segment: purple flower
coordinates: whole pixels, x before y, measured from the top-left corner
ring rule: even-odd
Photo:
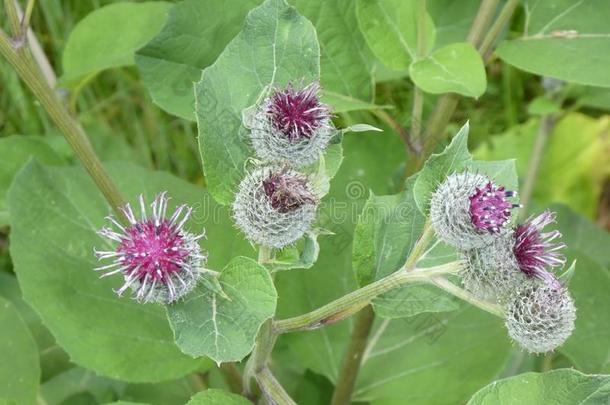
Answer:
[[[550,286],[561,287],[554,275],[545,269],[561,266],[565,264],[565,258],[560,251],[566,245],[556,240],[562,237],[560,232],[556,230],[549,232],[542,232],[543,228],[547,225],[555,222],[555,213],[546,211],[536,217],[533,216],[527,219],[526,222],[517,226],[514,231],[514,235],[515,243],[513,247],[513,251],[518,263],[520,270],[529,277],[536,277],[546,282]]]
[[[286,170],[282,170],[277,172],[271,172],[267,178],[263,182],[263,189],[273,208],[282,213],[294,211],[305,204],[316,204],[316,198],[310,190],[308,185],[307,180],[304,176],[292,174]]]
[[[469,197],[470,201],[470,216],[473,226],[478,230],[484,230],[493,233],[497,233],[500,229],[510,218],[512,208],[519,207],[519,204],[513,204],[506,199],[517,195],[512,191],[506,191],[503,186],[498,187],[489,182],[483,187],[477,187],[475,193]]]
[[[95,268],[96,271],[105,271],[101,278],[120,273],[124,279],[124,285],[115,291],[120,297],[131,286],[135,300],[142,302],[151,302],[170,303],[185,295],[195,286],[207,258],[202,252],[198,242],[205,234],[194,235],[183,230],[184,225],[192,213],[192,208],[183,205],[179,206],[169,218],[166,217],[168,199],[165,192],[157,195],[151,205],[152,214],[149,219],[143,197],[139,198],[141,217],[138,221],[129,203],[121,209],[130,223],[124,226],[111,216],[107,217],[112,226],[103,228],[97,233],[116,244],[114,250],[102,251],[94,251],[99,260],[111,259],[113,263]]]
[[[321,103],[318,97],[319,84],[315,82],[300,90],[296,90],[291,83],[284,90],[276,90],[271,97],[267,107],[267,112],[273,127],[291,141],[296,141],[305,138],[309,140],[319,128],[326,125],[331,115],[329,107],[325,104]]]

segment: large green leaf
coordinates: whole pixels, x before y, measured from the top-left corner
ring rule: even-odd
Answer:
[[[586,375],[572,369],[562,369],[543,373],[526,373],[495,382],[476,393],[468,403],[468,405],[496,405],[529,404],[569,405],[599,405],[606,404],[610,395],[610,375]]]
[[[19,404],[28,405],[36,403],[40,371],[37,346],[29,331],[27,326],[21,318],[13,305],[0,297],[0,356],[1,360],[0,365],[0,398],[16,401]]]
[[[6,203],[6,193],[12,181],[14,176],[30,157],[34,157],[41,163],[52,165],[60,165],[66,162],[40,137],[32,136],[10,136],[0,139],[0,166],[0,226],[8,224],[8,215]]]
[[[610,78],[605,67],[610,64],[610,28],[607,23],[610,18],[610,9],[603,0],[591,1],[558,0],[536,1],[529,0],[525,2],[527,18],[523,35],[519,38],[500,43],[495,53],[505,62],[532,73],[553,77],[570,82],[610,88]]]
[[[94,370],[99,374],[134,382],[152,382],[176,378],[211,363],[200,360],[194,360],[182,354],[176,346],[163,309],[153,305],[141,305],[127,298],[119,299],[111,290],[121,284],[120,278],[98,279],[98,274],[91,270],[97,265],[92,252],[94,246],[100,247],[103,242],[96,232],[104,223],[104,217],[111,211],[91,181],[81,169],[67,168],[46,170],[33,162],[20,172],[10,189],[8,198],[11,223],[11,254],[25,299],[37,311],[60,345],[67,351],[74,362]],[[246,242],[237,237],[225,210],[216,205],[203,190],[166,174],[150,172],[128,164],[116,164],[108,167],[111,175],[125,195],[134,203],[141,192],[150,201],[156,193],[167,190],[177,203],[188,203],[198,208],[190,223],[200,229],[205,224],[209,238],[203,245],[211,251],[209,266],[224,265],[227,259],[237,253],[251,251]]]
[[[172,3],[157,1],[147,1],[149,2],[133,3],[127,2],[109,5],[94,11],[78,23],[70,34],[64,50],[62,59],[63,71],[62,81],[66,84],[73,82],[86,76],[93,75],[105,69],[134,64],[134,52],[148,42],[161,28]]]
[[[357,9],[358,23],[368,45],[382,63],[395,70],[407,69],[413,60],[417,59],[417,2],[413,0],[357,0]],[[428,49],[424,50],[425,55],[433,48],[435,36],[434,25],[430,17],[426,13],[426,41]]]
[[[252,403],[242,396],[241,396],[218,389],[208,389],[195,395],[188,401],[187,405],[249,405]]]
[[[268,271],[254,260],[243,257],[236,257],[223,270],[218,279],[225,295],[216,293],[202,284],[181,301],[169,306],[167,311],[177,344],[183,352],[191,356],[207,356],[219,363],[242,360],[252,349],[256,335],[263,322],[273,316],[276,308],[277,294]]]
[[[291,2],[298,10],[314,24],[320,44],[321,54],[321,81],[324,92],[324,100],[333,106],[334,112],[375,108],[372,104],[374,92],[371,74],[372,66],[371,62],[372,56],[358,27],[356,16],[356,3],[352,0],[328,0],[322,1],[296,0]]]
[[[458,1],[452,0],[426,0],[427,11],[431,16],[436,29],[436,36],[435,47],[438,48],[457,42],[461,42],[465,40],[471,27],[480,5],[480,0],[462,0]]]
[[[574,298],[577,309],[577,316],[575,329],[572,335],[559,350],[567,356],[580,370],[590,373],[610,373],[610,348],[608,344],[610,337],[610,320],[607,315],[610,311],[610,304],[606,298],[610,293],[610,253],[607,248],[610,244],[610,234],[564,206],[555,205],[550,208],[557,212],[558,222],[557,228],[563,233],[563,241],[567,244],[566,255],[569,263],[576,259],[576,270],[569,284],[569,288]]]
[[[238,33],[249,10],[259,4],[261,0],[248,0],[232,1],[229,7],[226,2],[213,1],[204,3],[200,0],[185,0],[173,6],[162,30],[144,47],[138,50],[135,56],[135,60],[145,85],[149,91],[154,102],[168,112],[189,120],[195,120],[193,83],[200,80],[203,69],[212,64],[229,41]]]
[[[309,83],[319,77],[319,48],[314,27],[293,8],[287,5],[284,0],[269,0],[249,13],[243,30],[229,44],[213,65],[205,69],[201,81],[195,85],[197,119],[199,131],[199,141],[208,188],[218,203],[227,204],[233,200],[233,194],[243,175],[245,162],[252,154],[248,142],[247,130],[242,124],[242,111],[256,103],[270,86],[285,86],[289,81],[302,80]]]
[[[482,58],[475,48],[470,43],[453,43],[437,50],[425,58],[415,61],[410,67],[410,76],[414,83],[426,93],[439,94],[452,92],[466,96],[478,98],[486,91],[486,74]]]

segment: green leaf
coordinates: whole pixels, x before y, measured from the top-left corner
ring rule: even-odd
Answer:
[[[115,398],[123,391],[126,385],[125,383],[107,378],[98,376],[94,372],[78,367],[74,367],[47,381],[41,386],[39,396],[43,400],[39,402],[51,405],[56,404],[62,404],[72,397],[81,394],[88,394],[92,396],[101,403],[103,403]]]
[[[411,63],[417,56],[417,5],[415,0],[357,0],[357,8],[358,24],[370,48],[382,63],[395,70],[407,69]],[[426,13],[426,41],[429,48],[424,51],[425,55],[433,48],[435,37],[435,29],[431,18]]]
[[[416,204],[422,213],[428,213],[428,205],[432,194],[439,184],[451,173],[464,169],[472,159],[467,147],[468,134],[469,130],[469,123],[467,122],[453,138],[451,142],[441,154],[433,154],[425,163],[417,178],[413,187],[413,192]]]
[[[40,371],[37,346],[29,331],[27,326],[21,318],[13,305],[0,297],[0,356],[1,360],[0,365],[0,397],[15,401],[19,404],[27,405],[36,403]]]
[[[37,164],[31,163],[17,175],[8,197],[11,222],[11,254],[25,299],[39,314],[58,342],[69,354],[74,363],[96,371],[98,374],[131,382],[154,382],[176,378],[200,368],[210,366],[210,362],[192,359],[182,354],[176,346],[163,309],[154,305],[141,305],[128,298],[119,299],[112,290],[121,284],[120,277],[100,280],[92,268],[98,265],[92,252],[94,246],[100,247],[103,241],[95,232],[104,225],[104,217],[111,211],[91,180],[81,169],[71,168],[44,169]],[[209,238],[203,246],[211,251],[209,266],[223,266],[229,257],[241,253],[253,253],[247,242],[236,236],[227,212],[214,203],[205,191],[167,174],[151,172],[129,164],[114,164],[107,167],[124,195],[129,196],[132,204],[142,192],[149,202],[156,193],[167,190],[177,204],[186,203],[198,208],[190,223],[198,229],[205,225]]]
[[[311,23],[286,4],[284,0],[268,0],[249,13],[243,30],[229,44],[213,65],[205,69],[201,81],[195,85],[197,118],[199,133],[199,142],[208,189],[215,199],[222,204],[229,204],[233,199],[233,193],[244,174],[244,164],[252,153],[247,141],[248,137],[246,128],[242,124],[242,110],[254,105],[271,86],[285,86],[289,81],[302,80],[307,83],[319,77],[319,50],[315,30]]]
[[[314,24],[320,45],[321,53],[321,82],[324,94],[324,101],[330,104],[336,112],[343,112],[353,110],[379,108],[373,104],[374,94],[374,84],[371,75],[373,58],[358,27],[356,15],[356,3],[352,0],[326,0],[322,1],[300,0],[295,0],[290,2],[307,18]]]
[[[168,316],[175,335],[176,342],[183,352],[191,356],[207,356],[218,363],[242,360],[252,349],[256,335],[262,323],[274,315],[276,307],[277,294],[268,271],[254,260],[243,257],[236,257],[224,268],[219,277],[222,288],[227,297],[222,297],[200,285],[183,300],[167,307]]]
[[[452,0],[426,0],[427,11],[431,16],[436,28],[436,49],[456,42],[461,42],[466,40],[471,27],[480,5],[480,1],[476,0],[462,0],[458,1]]]
[[[527,15],[527,23],[523,34],[520,38],[502,42],[495,52],[503,61],[525,71],[537,74],[556,78],[570,82],[603,87],[610,87],[610,79],[605,68],[610,64],[610,28],[607,23],[610,18],[610,10],[604,2],[563,0],[550,0],[543,2],[527,1],[525,6]]]
[[[252,403],[241,396],[218,389],[208,389],[201,392],[192,397],[186,405],[249,405]]]
[[[11,136],[0,139],[0,154],[3,158],[0,161],[0,226],[8,224],[8,213],[6,203],[6,194],[14,176],[18,171],[31,157],[35,157],[40,163],[51,165],[61,165],[66,162],[46,143],[42,137],[34,136]]]
[[[168,18],[161,31],[144,47],[138,50],[134,57],[145,85],[149,91],[154,102],[167,112],[189,120],[195,120],[194,109],[195,97],[192,84],[200,80],[203,69],[212,64],[227,44],[239,31],[248,11],[259,4],[261,0],[242,0],[228,5],[222,2],[202,2],[198,0],[186,0],[176,4],[170,9]]]
[[[265,264],[273,271],[278,271],[294,269],[306,269],[311,268],[318,258],[320,248],[317,239],[320,234],[330,234],[320,229],[316,229],[306,233],[302,239],[294,246],[287,247],[278,252],[269,263]]]
[[[94,75],[102,70],[134,64],[134,52],[148,42],[161,28],[172,3],[158,1],[150,2],[132,3],[127,2],[109,5],[93,11],[77,24],[71,33],[66,43],[62,59],[63,73],[61,80],[64,84],[75,84],[81,81],[85,76]]]
[[[575,370],[567,369],[561,369],[543,373],[527,373],[497,381],[477,392],[468,403],[468,405],[494,405],[527,404],[580,405],[594,405],[606,403],[610,395],[610,375],[587,375]]]
[[[415,61],[410,67],[410,76],[414,83],[425,92],[434,94],[455,93],[470,97],[479,98],[486,90],[486,75],[482,58],[475,48],[469,43],[455,43],[436,50],[426,58]]]

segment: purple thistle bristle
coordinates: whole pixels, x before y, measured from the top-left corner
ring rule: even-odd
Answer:
[[[134,298],[141,302],[155,302],[170,303],[183,296],[194,287],[199,276],[199,272],[206,260],[197,241],[205,235],[194,235],[184,231],[183,227],[192,212],[192,208],[182,205],[176,208],[171,218],[166,217],[168,199],[165,192],[158,195],[151,204],[152,214],[149,219],[143,197],[139,198],[142,219],[137,219],[129,203],[121,209],[130,224],[123,226],[112,217],[107,217],[115,229],[104,227],[98,234],[119,243],[113,251],[95,251],[97,259],[112,259],[113,263],[96,268],[95,271],[107,271],[100,278],[122,273],[124,279],[124,285],[115,291],[120,297],[131,286],[134,290]]]
[[[565,258],[560,250],[564,248],[565,244],[555,241],[563,235],[557,230],[543,233],[542,230],[547,225],[555,222],[555,213],[546,211],[535,217],[531,217],[524,223],[517,226],[514,231],[515,245],[514,243],[513,251],[521,271],[528,276],[538,278],[544,281],[550,286],[557,288],[561,287],[554,275],[545,269],[561,266],[565,264]]]
[[[270,173],[268,177],[263,182],[263,189],[272,207],[281,213],[285,213],[294,211],[305,204],[315,204],[317,200],[315,196],[310,190],[308,186],[307,180],[304,176],[292,174],[285,170]]]
[[[490,182],[483,187],[477,187],[475,193],[470,198],[470,215],[473,226],[478,230],[484,230],[493,233],[499,232],[500,228],[506,224],[510,218],[512,209],[520,205],[512,203],[506,199],[517,195],[512,191],[506,191],[503,186],[497,187]]]
[[[284,90],[276,90],[271,97],[267,112],[274,127],[291,141],[295,141],[305,138],[310,139],[318,128],[326,123],[330,116],[330,108],[325,104],[321,103],[318,96],[319,84],[315,82],[300,90],[296,90],[291,83]]]

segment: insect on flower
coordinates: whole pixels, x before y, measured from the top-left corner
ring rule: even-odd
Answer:
[[[143,196],[139,196],[140,219],[137,219],[129,203],[121,208],[129,223],[124,226],[111,216],[106,217],[110,224],[97,233],[116,245],[113,250],[95,251],[95,255],[101,260],[110,259],[112,263],[98,267],[94,270],[104,272],[101,278],[119,274],[124,277],[124,283],[116,292],[120,297],[130,287],[133,291],[133,297],[139,302],[171,303],[182,297],[195,287],[208,257],[201,250],[198,242],[205,234],[194,235],[183,229],[192,212],[192,208],[185,205],[178,206],[170,218],[166,217],[169,199],[164,192],[157,195],[150,206],[152,211],[151,216],[148,216]]]

